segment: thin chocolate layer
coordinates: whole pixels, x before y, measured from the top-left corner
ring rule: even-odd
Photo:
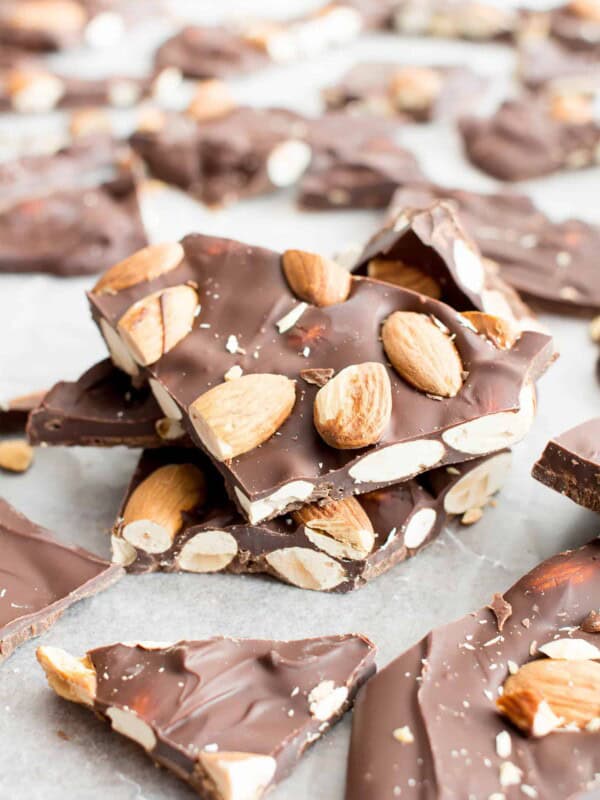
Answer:
[[[116,644],[89,651],[84,661],[87,674],[94,677],[90,698],[58,692],[72,700],[88,703],[118,731],[142,744],[152,759],[185,780],[206,800],[238,800],[261,797],[268,789],[289,775],[305,750],[342,716],[352,703],[358,688],[374,673],[375,646],[365,637],[350,634],[286,642],[217,638],[201,641],[184,641],[168,645],[152,644]],[[55,652],[52,648],[40,648],[38,656],[52,684],[56,689]],[[65,653],[64,667],[81,663]]]
[[[308,526],[296,516],[286,515],[259,525],[250,525],[240,514],[225,492],[222,479],[206,458],[192,450],[165,449],[158,451],[145,451],[132,478],[113,530],[113,559],[127,568],[128,572],[139,574],[157,571],[211,573],[221,572],[267,574],[301,588],[324,591],[347,592],[358,588],[418,552],[434,540],[452,515],[464,513],[474,507],[482,507],[502,485],[510,468],[510,453],[504,452],[453,467],[438,469],[420,478],[360,496],[353,513],[367,514],[362,522],[364,534],[374,533],[372,545],[364,550],[358,546],[358,536],[351,538],[353,518],[345,518],[341,507],[331,514],[339,523],[337,529],[327,533],[327,519],[321,529],[316,518]],[[179,527],[172,530],[172,540],[158,545],[157,526],[164,524],[162,512],[152,501],[157,491],[174,492],[182,478],[180,473],[166,474],[174,465],[200,474],[204,487],[192,509],[187,503]],[[135,494],[136,513],[130,501]],[[145,500],[139,499],[145,490]]]
[[[391,313],[401,310],[432,316],[448,329],[468,377],[457,396],[441,400],[411,387],[393,369],[386,370],[392,393],[392,416],[377,444],[357,451],[333,448],[319,437],[313,423],[313,405],[318,386],[298,381],[293,411],[276,433],[258,448],[227,461],[216,461],[230,491],[253,522],[282,513],[303,503],[362,493],[409,478],[435,466],[457,462],[505,448],[525,434],[533,416],[533,392],[528,386],[553,360],[551,338],[526,331],[511,350],[498,350],[468,327],[450,306],[388,284],[354,276],[347,301],[327,307],[301,306],[287,284],[278,253],[229,240],[193,235],[181,241],[185,258],[178,266],[152,282],[143,281],[115,293],[89,293],[94,319],[114,330],[128,308],[151,292],[190,282],[196,287],[201,313],[193,319],[192,330],[169,353],[141,371],[172,399],[187,431],[199,446],[205,447],[189,416],[191,403],[221,381],[230,368],[238,365],[244,372],[285,376],[296,381],[304,369],[333,369],[335,373],[346,367],[367,362],[387,363],[380,340],[380,326]],[[288,325],[291,310],[298,317]]]
[[[542,303],[558,311],[593,313],[600,310],[600,284],[595,255],[600,247],[600,228],[574,218],[556,223],[543,213],[527,196],[507,193],[487,194],[423,183],[418,186],[401,187],[395,194],[390,205],[389,219],[393,220],[407,209],[424,208],[439,199],[447,200],[458,210],[462,224],[476,242],[484,256],[497,264],[500,269],[500,276],[529,300]]]
[[[534,569],[503,596],[510,615],[502,626],[489,606],[434,631],[380,672],[361,692],[356,704],[348,765],[346,800],[385,800],[396,797],[434,800],[453,796],[515,800],[524,796],[549,800],[597,797],[600,790],[600,731],[560,731],[538,738],[527,738],[499,714],[494,704],[508,676],[524,664],[543,657],[538,649],[553,639],[578,639],[598,647],[598,634],[588,634],[579,627],[591,611],[600,608],[600,539],[580,549],[555,556]]]
[[[34,524],[0,498],[0,548],[2,555],[0,566],[0,661],[9,656],[15,648],[28,639],[39,635],[52,625],[68,607],[79,600],[103,590],[120,578],[123,572],[120,566],[108,563],[80,548],[70,547],[57,542],[48,531]]]
[[[553,489],[565,495],[577,503],[600,514],[600,418],[595,418],[579,425],[550,441],[539,459],[535,464],[532,471],[533,477]]]
[[[598,147],[600,143],[600,125],[595,121],[564,121],[554,115],[546,98],[534,96],[504,102],[496,112],[488,118],[466,117],[461,120],[460,127],[467,156],[471,162],[488,174],[505,181],[519,181],[537,177],[563,170],[571,170],[592,166],[598,162]]]
[[[24,431],[26,427],[29,415],[42,401],[47,392],[38,392],[11,398],[4,403],[0,402],[0,434],[4,434]]]

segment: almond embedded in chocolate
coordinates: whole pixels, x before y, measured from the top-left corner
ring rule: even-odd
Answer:
[[[224,116],[236,107],[235,101],[231,94],[227,85],[221,81],[212,79],[199,82],[187,110],[188,115],[201,122],[218,118]]]
[[[306,505],[292,514],[295,521],[301,523],[308,529],[324,533],[337,541],[349,547],[358,557],[365,558],[373,548],[375,541],[375,533],[370,519],[356,498],[349,497],[339,501],[334,501],[325,505],[312,504]]]
[[[145,281],[150,281],[177,268],[185,256],[182,246],[177,242],[167,242],[148,246],[140,250],[112,267],[104,273],[92,290],[92,294],[114,294]]]
[[[443,79],[439,71],[432,68],[416,66],[406,66],[397,70],[390,81],[389,91],[394,106],[401,111],[417,112],[427,110],[435,103],[443,87]]]
[[[380,258],[375,258],[368,261],[367,272],[370,277],[388,282],[419,293],[435,299],[440,299],[442,294],[441,286],[432,277],[416,267],[406,264],[400,260]]]
[[[336,262],[316,254],[298,250],[288,250],[283,253],[282,260],[283,271],[291,289],[300,299],[319,307],[324,307],[343,302],[347,299],[351,291],[352,279],[350,273]]]
[[[485,337],[500,349],[508,349],[512,348],[521,335],[521,331],[513,321],[487,313],[478,311],[471,311],[461,313],[471,324],[479,334]]]

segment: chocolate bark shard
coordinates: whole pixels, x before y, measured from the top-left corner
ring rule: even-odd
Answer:
[[[462,322],[453,308],[382,282],[353,277],[351,295],[346,302],[323,308],[304,305],[293,327],[279,334],[276,323],[299,306],[283,276],[280,254],[228,240],[196,235],[185,238],[182,243],[186,256],[180,266],[155,281],[141,283],[114,295],[90,293],[94,317],[109,334],[111,350],[123,344],[115,329],[128,308],[151,291],[192,281],[198,288],[202,311],[191,333],[169,353],[139,373],[152,379],[170,416],[178,416],[196,443],[210,452],[227,482],[228,489],[253,523],[280,514],[309,501],[339,499],[407,479],[439,465],[466,460],[507,447],[524,436],[535,413],[531,383],[553,360],[551,339],[543,335],[526,331],[511,350],[499,351]],[[337,370],[365,362],[386,363],[379,339],[380,326],[391,313],[401,310],[432,316],[453,338],[469,377],[456,398],[438,400],[412,388],[396,372],[388,371],[396,411],[379,444],[358,452],[333,448],[319,438],[313,425],[312,411],[318,387],[302,382],[291,414],[274,436],[255,449],[225,463],[214,445],[219,433],[193,403],[219,383],[232,365],[242,366],[244,376],[257,372],[283,376],[295,381],[302,369],[325,367]],[[232,411],[223,422],[236,423],[238,418]],[[236,263],[235,274],[226,266]],[[356,331],[350,339],[345,331]],[[262,469],[255,469],[259,457]]]
[[[29,415],[33,409],[37,408],[45,396],[47,392],[38,392],[11,398],[5,402],[0,402],[0,434],[4,434],[18,432],[25,430]]]
[[[395,194],[390,205],[389,224],[408,209],[425,208],[437,200],[446,200],[454,206],[465,229],[473,238],[485,257],[498,265],[500,277],[526,298],[557,310],[590,313],[600,310],[600,292],[595,264],[595,254],[600,246],[600,227],[575,219],[555,222],[548,217],[525,195],[506,193],[487,194],[423,183],[417,186],[401,187]]]
[[[504,595],[514,612],[499,635],[489,607],[434,631],[380,672],[360,694],[356,704],[348,765],[346,800],[379,800],[397,795],[408,798],[440,798],[449,792],[484,797],[523,795],[553,800],[596,795],[598,788],[600,732],[586,731],[553,733],[541,739],[527,739],[494,708],[499,691],[512,670],[531,661],[530,649],[561,636],[567,625],[576,630],[589,610],[600,604],[600,539],[583,548],[552,557],[523,578]],[[594,644],[594,635],[578,632],[574,635]],[[574,748],[578,754],[577,762],[573,758]]]
[[[0,661],[9,656],[15,648],[26,640],[42,633],[53,624],[70,605],[109,586],[122,576],[122,568],[102,560],[83,549],[67,546],[56,541],[48,531],[34,524],[0,498],[0,539],[2,555],[2,577],[0,587]]]
[[[553,489],[565,495],[577,503],[600,514],[600,418],[595,418],[579,425],[550,441],[539,459],[534,466],[532,472],[533,477]]]
[[[592,166],[597,163],[598,149],[600,142],[600,124],[592,119],[588,121],[566,121],[554,116],[547,98],[535,96],[505,101],[491,117],[466,117],[461,120],[460,127],[467,156],[471,162],[485,172],[503,181],[520,181],[545,175],[564,170],[574,170]]]
[[[238,800],[262,797],[266,791],[291,773],[304,750],[340,719],[352,703],[357,690],[374,673],[375,646],[363,636],[350,634],[286,642],[217,638],[201,641],[184,641],[168,645],[150,643],[116,644],[89,651],[82,660],[54,648],[39,648],[38,657],[54,690],[67,699],[88,705],[113,725],[113,729],[140,744],[153,759],[190,784],[200,797],[215,800]]]

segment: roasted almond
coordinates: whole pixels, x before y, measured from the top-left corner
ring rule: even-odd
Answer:
[[[50,687],[60,696],[72,702],[88,705],[92,705],[96,697],[97,681],[96,671],[89,657],[76,658],[65,651],[55,647],[42,646],[37,649],[36,654],[37,659],[44,670]]]
[[[571,124],[586,124],[592,122],[594,118],[594,109],[593,104],[587,95],[571,93],[573,94],[558,94],[553,97],[551,101],[550,108],[552,117],[559,121]]]
[[[568,9],[574,14],[583,19],[595,22],[600,22],[600,2],[597,0],[571,0],[568,4]]]
[[[519,329],[515,323],[509,320],[483,312],[477,311],[462,312],[462,316],[468,320],[478,333],[486,338],[494,344],[497,348],[506,350],[511,349],[520,337],[521,333]]]
[[[390,420],[392,408],[391,383],[386,369],[382,364],[375,362],[366,362],[361,364],[346,367],[317,392],[314,403],[314,424],[319,434],[327,444],[338,449],[357,449],[374,444],[380,440]]]
[[[122,338],[137,362],[143,366],[156,362],[163,354],[167,353],[190,333],[198,307],[198,295],[192,287],[185,284],[165,289],[147,296],[131,306],[120,319],[117,327]]]
[[[121,536],[136,548],[151,553],[162,553],[170,547],[177,533],[183,525],[183,514],[201,505],[206,498],[206,485],[204,475],[197,466],[190,464],[171,464],[158,468],[137,486],[126,503],[120,528]]]
[[[292,513],[294,520],[312,530],[324,533],[344,545],[349,545],[351,549],[362,557],[366,557],[373,548],[375,539],[372,523],[360,503],[352,496],[339,501],[334,501],[325,505],[309,504]]]
[[[505,681],[502,697],[497,700],[497,707],[520,729],[533,736],[543,736],[559,727],[570,725],[582,729],[600,716],[600,663],[593,661],[568,661],[545,659],[527,663]]]
[[[31,464],[33,459],[33,448],[23,439],[12,439],[0,441],[0,468],[13,472],[21,473],[27,471]]]
[[[217,80],[205,80],[198,83],[192,99],[189,105],[187,113],[196,120],[202,122],[224,116],[233,110],[237,106],[233,98],[228,87],[224,82]]]
[[[9,20],[11,25],[22,30],[65,33],[82,30],[87,20],[86,13],[82,4],[73,0],[18,0],[11,9]]]
[[[173,270],[179,266],[184,257],[183,247],[177,242],[167,242],[149,246],[140,250],[107,270],[92,290],[94,294],[113,294],[143,282],[152,280]]]
[[[297,297],[316,306],[323,307],[343,302],[348,298],[351,290],[352,279],[350,273],[334,261],[318,255],[298,250],[286,250],[282,258],[283,271],[290,287]]]
[[[443,83],[439,71],[427,67],[407,66],[397,70],[390,81],[389,90],[394,105],[401,111],[424,111],[430,108],[436,101],[442,89]]]
[[[388,282],[419,293],[435,299],[441,299],[441,287],[433,278],[418,268],[397,260],[375,258],[370,261],[367,268],[369,277]]]
[[[110,134],[112,131],[112,124],[110,116],[103,109],[91,108],[83,108],[72,113],[69,124],[69,131],[72,137],[76,138],[98,133]]]
[[[398,311],[391,314],[386,320],[382,329],[382,340],[385,351],[392,365],[399,375],[410,384],[421,391],[441,397],[453,397],[460,391],[463,381],[463,365],[459,354],[450,336],[429,315],[414,312]]]
[[[269,439],[281,426],[291,413],[295,403],[295,383],[285,376],[272,374],[247,374],[235,380],[222,383],[209,390],[196,399],[189,408],[190,418],[200,439],[212,455],[221,462],[252,450]]]

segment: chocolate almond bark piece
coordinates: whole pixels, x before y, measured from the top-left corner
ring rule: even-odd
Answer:
[[[359,63],[344,74],[339,82],[323,90],[323,97],[328,108],[394,116],[407,121],[425,122],[438,117],[455,116],[467,111],[471,107],[473,96],[483,89],[484,81],[467,67],[410,65],[391,62]]]
[[[458,211],[460,222],[475,241],[484,256],[499,266],[499,276],[527,299],[558,311],[590,313],[600,310],[600,286],[596,286],[595,254],[600,246],[600,228],[575,218],[556,223],[543,213],[528,196],[509,193],[480,193],[423,183],[417,186],[401,187],[393,197],[388,217],[390,226],[403,213],[416,208],[426,208],[438,200],[447,200]],[[528,315],[524,312],[515,316]]]
[[[346,787],[346,800],[386,800],[393,797],[440,799],[444,797],[510,798],[537,797],[552,800],[596,797],[600,788],[600,732],[597,724],[600,705],[599,634],[585,632],[590,613],[600,609],[600,540],[596,539],[581,549],[560,554],[541,564],[492,604],[497,610],[487,607],[436,630],[386,667],[360,693],[355,708]],[[531,718],[541,708],[535,731],[524,730],[516,723]]]
[[[53,624],[69,606],[81,599],[103,590],[120,578],[123,572],[122,568],[102,560],[83,549],[61,544],[46,530],[30,521],[0,498],[0,547],[2,554],[0,593],[0,662],[9,656],[15,648],[28,639],[41,634]]]
[[[320,302],[319,287],[349,277],[338,265],[312,254],[289,250],[285,255],[230,240],[194,235],[177,244],[150,247],[106,272],[89,296],[92,310],[117,364],[126,371],[148,379],[166,416],[180,420],[195,443],[209,453],[225,478],[228,491],[253,523],[316,500],[335,500],[406,480],[431,468],[501,450],[525,436],[534,416],[534,394],[532,383],[553,359],[551,338],[527,331],[510,350],[497,349],[450,307],[416,293],[366,278],[352,277],[347,301],[328,306],[312,305],[292,293],[283,271],[287,261],[306,271],[316,304]],[[195,287],[201,312],[192,312],[191,331],[181,339],[173,339],[171,291],[183,286]],[[439,358],[450,342],[465,372],[455,397],[440,399],[445,392],[445,364]],[[394,316],[394,369],[390,368],[380,340],[381,325]],[[306,369],[334,369],[334,377],[321,388],[301,378]],[[142,351],[148,342],[163,342],[162,357],[148,363]],[[436,391],[417,389],[412,371],[415,364]],[[356,441],[375,442],[357,449]],[[137,313],[153,307],[148,317]]]
[[[423,35],[446,38],[455,38],[479,41],[499,40],[503,41],[512,39],[518,29],[520,16],[516,9],[506,8],[496,3],[482,1],[474,2],[470,0],[399,0],[395,14],[395,26],[400,33],[411,35]]]
[[[533,477],[553,489],[565,495],[575,502],[600,514],[600,417],[583,423],[550,441],[539,459],[535,464],[532,471]]]
[[[461,120],[460,127],[467,156],[471,162],[485,172],[503,181],[518,181],[534,178],[564,170],[573,170],[592,166],[598,163],[598,148],[600,144],[600,123],[594,119],[592,113],[581,113],[579,107],[575,115],[570,108],[565,111],[562,103],[553,103],[546,96],[533,96],[505,101],[491,117],[466,117]]]
[[[324,506],[305,506],[291,514],[260,524],[250,525],[227,496],[222,479],[208,460],[193,450],[167,449],[144,452],[133,477],[112,533],[113,559],[135,574],[157,571],[207,573],[221,572],[267,574],[303,589],[344,592],[358,588],[419,551],[436,537],[451,516],[483,508],[494,493],[500,489],[510,470],[511,458],[507,451],[450,468],[443,468],[411,481]]]
[[[40,647],[37,655],[53,690],[66,699],[88,706],[112,725],[113,730],[139,743],[153,760],[186,781],[203,800],[259,800],[267,790],[289,775],[305,750],[339,720],[352,703],[357,690],[374,672],[375,645],[363,636],[350,634],[284,642],[263,640],[215,638],[202,641],[183,641],[168,645],[154,643],[116,644],[94,649],[79,659],[57,648]]]
[[[549,29],[550,35],[564,46],[576,52],[584,52],[600,58],[600,14],[597,0],[571,0],[549,11]]]

